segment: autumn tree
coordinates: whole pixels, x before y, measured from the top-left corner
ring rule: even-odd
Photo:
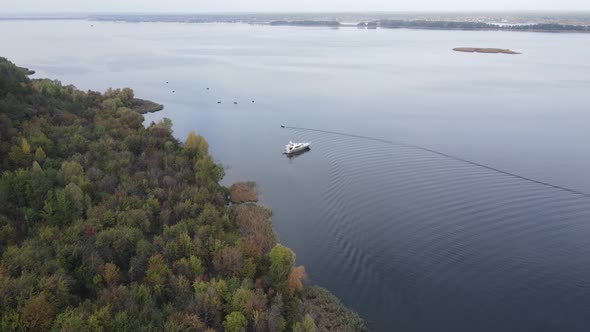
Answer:
[[[302,280],[306,277],[305,270],[303,266],[300,266],[292,268],[288,278],[287,285],[287,289],[290,295],[292,295],[302,290],[303,288]]]
[[[114,286],[119,282],[120,278],[120,273],[119,269],[115,264],[111,263],[106,263],[104,267],[104,277],[103,277],[105,281],[108,286]]]
[[[201,135],[197,135],[195,131],[190,131],[184,145],[183,149],[187,155],[191,158],[199,158],[205,156],[208,152],[208,143]]]
[[[33,331],[47,331],[51,325],[53,318],[54,310],[50,303],[49,304],[44,295],[39,295],[30,299],[23,308],[22,317],[23,326],[28,330]]]

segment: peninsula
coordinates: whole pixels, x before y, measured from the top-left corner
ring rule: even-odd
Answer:
[[[303,266],[295,266],[295,253],[279,243],[273,230],[270,211],[256,204],[257,194],[254,183],[237,184],[230,189],[219,184],[225,169],[212,160],[205,138],[191,131],[183,143],[172,135],[172,122],[168,119],[145,126],[141,112],[155,110],[155,104],[136,99],[132,89],[109,89],[104,93],[80,90],[55,80],[29,78],[23,70],[4,58],[0,58],[0,293],[0,329],[24,331],[142,331],[364,331],[362,318],[345,307],[329,291],[308,284]]]

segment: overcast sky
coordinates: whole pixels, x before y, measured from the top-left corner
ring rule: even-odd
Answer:
[[[590,0],[0,0],[0,13],[17,12],[278,12],[294,11],[303,12],[336,11],[340,12],[349,11],[448,11],[501,10],[571,10],[575,11],[590,10]]]

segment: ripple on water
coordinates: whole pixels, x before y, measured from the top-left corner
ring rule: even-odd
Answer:
[[[417,317],[428,317],[432,323],[417,322],[413,325],[398,326],[412,331],[435,326],[437,321],[445,321],[449,326],[461,329],[472,327],[488,330],[510,327],[528,328],[542,326],[545,318],[535,313],[562,309],[570,301],[590,303],[590,240],[586,236],[590,230],[590,198],[571,191],[427,149],[368,137],[328,132],[290,129],[302,139],[313,142],[314,152],[323,157],[330,167],[328,183],[319,206],[322,226],[330,236],[323,244],[338,253],[330,263],[330,271],[335,271],[344,284],[356,285],[346,290],[347,298],[371,304],[371,308],[358,308],[392,313],[392,327],[398,322],[396,315],[411,314]],[[444,308],[432,311],[434,306],[443,304]],[[554,323],[553,318],[547,318],[548,327]],[[532,300],[536,309],[529,310]]]

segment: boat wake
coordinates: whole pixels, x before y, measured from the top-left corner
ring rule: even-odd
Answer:
[[[313,221],[314,232],[321,239],[314,250],[329,258],[324,260],[310,272],[360,313],[390,319],[394,329],[413,331],[430,330],[434,321],[456,330],[469,330],[476,325],[481,332],[510,329],[532,330],[530,323],[538,319],[537,313],[568,312],[566,321],[572,327],[581,326],[586,315],[579,303],[590,303],[590,222],[590,194],[541,181],[421,146],[372,137],[319,129],[284,126],[298,139],[314,142],[314,153],[309,162],[328,162],[329,173],[324,182],[314,183],[322,193],[317,207],[319,213]],[[528,307],[535,302],[535,309],[528,315],[507,322],[505,318]],[[425,320],[404,320],[403,317],[430,317]],[[323,276],[321,271],[329,271],[329,275]],[[362,303],[363,307],[355,307],[354,303]]]
[[[538,180],[490,166],[463,158],[455,156],[439,151],[425,147],[411,144],[378,138],[347,133],[310,128],[286,126],[281,126],[282,128],[303,131],[307,131],[323,133],[349,137],[375,141],[378,142],[417,149],[439,155],[447,158],[466,163],[519,179],[565,191],[590,198],[590,193],[586,193],[578,190]]]

